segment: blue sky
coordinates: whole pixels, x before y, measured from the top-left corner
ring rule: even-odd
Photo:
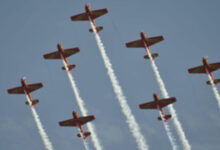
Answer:
[[[70,16],[83,12],[85,4],[89,3],[93,9],[107,8],[110,13],[96,20],[97,25],[101,25],[105,28],[100,35],[124,93],[133,112],[149,145],[151,150],[162,149],[172,149],[169,142],[162,123],[157,120],[158,111],[139,110],[138,105],[144,102],[151,101],[155,92],[161,95],[149,61],[144,60],[143,57],[146,53],[144,49],[127,49],[124,43],[141,38],[139,34],[142,30],[149,36],[163,35],[165,40],[151,48],[153,52],[160,53],[156,62],[169,94],[176,97],[177,101],[174,105],[184,130],[193,150],[219,150],[220,113],[211,87],[205,84],[208,79],[206,75],[191,75],[187,73],[188,68],[201,65],[203,56],[208,56],[209,62],[218,62],[220,57],[219,53],[220,47],[219,43],[220,25],[219,13],[220,2],[216,0],[211,1],[199,0],[192,1],[188,0],[179,2],[171,0],[167,1],[159,0],[154,1],[142,0],[115,0],[111,1],[103,0],[88,1],[84,0],[80,1],[43,0],[33,1],[22,0],[18,1],[10,0],[1,0],[0,5],[0,47],[1,51],[0,60],[1,75],[0,82],[0,95],[1,99],[0,112],[0,149],[14,149],[18,150],[29,149],[45,149],[40,137],[29,108],[24,104],[26,100],[24,95],[7,95],[7,89],[20,85],[20,78],[26,75],[28,83],[42,82],[45,86],[32,94],[34,99],[39,99],[41,103],[37,104],[37,111],[55,150],[62,149],[84,149],[82,143],[76,136],[77,128],[62,128],[58,126],[58,122],[72,117],[71,114],[73,109],[79,111],[65,71],[61,70],[62,62],[58,60],[44,60],[42,55],[56,50],[56,43],[61,42],[65,48],[79,47],[81,52],[69,58],[69,62],[77,65],[73,72],[81,96],[85,102],[90,114],[97,116],[94,122],[97,129],[97,133],[105,150],[116,149],[126,149],[130,150],[137,149],[136,143],[130,133],[108,77],[93,34],[89,33],[90,24],[86,22],[70,22]],[[180,144],[178,137],[171,123],[170,125],[178,144]],[[215,71],[214,76],[219,78],[220,72]],[[93,149],[91,141],[89,139],[89,146]]]

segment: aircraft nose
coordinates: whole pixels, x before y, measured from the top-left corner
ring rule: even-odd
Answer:
[[[22,80],[26,80],[26,77],[24,76],[20,79]]]

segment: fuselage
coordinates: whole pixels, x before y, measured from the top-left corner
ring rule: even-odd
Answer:
[[[80,130],[80,131],[84,137],[85,140],[85,134],[83,133],[85,133],[83,128],[82,125],[78,124],[78,126]],[[78,113],[74,111],[73,112],[73,117],[74,119],[78,119],[79,117]]]
[[[60,54],[61,56],[62,54],[62,59],[63,57],[65,64],[66,62],[67,68],[69,65],[68,60],[67,60],[65,56],[64,58],[64,51],[63,47],[59,42],[57,45],[58,50]]]
[[[153,97],[154,95],[154,100],[156,104],[158,109],[159,109],[162,114],[163,117],[166,121],[164,109],[159,105],[159,101],[160,99],[158,94],[154,94]]]
[[[146,48],[149,52],[151,56],[152,54],[151,49],[150,48],[148,39],[146,33],[142,32],[140,34],[142,41],[146,44]]]
[[[208,73],[211,77],[214,82],[214,77],[212,73],[211,68],[208,62],[208,59],[204,57],[203,60],[203,64],[206,69]]]
[[[88,16],[91,20],[93,24],[95,27],[96,29],[96,24],[94,19],[93,16],[93,11],[92,11],[90,6],[87,4],[85,6],[85,10]]]
[[[32,104],[33,102],[33,100],[31,94],[28,90],[28,85],[26,80],[24,79],[26,78],[22,78],[21,81],[22,86],[24,89],[28,97],[31,102]],[[34,105],[35,107],[35,104]]]

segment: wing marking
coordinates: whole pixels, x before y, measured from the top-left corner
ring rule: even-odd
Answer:
[[[164,99],[159,100],[159,103],[160,107],[164,107],[175,102],[176,102],[176,98],[174,97],[170,97],[172,98]]]
[[[108,11],[105,7],[105,9],[94,10],[92,11],[93,15],[92,18],[95,19],[109,12]]]
[[[74,21],[88,21],[89,19],[87,14],[86,13],[82,13],[74,16],[71,16],[71,20]]]
[[[144,103],[145,104],[141,104],[138,106],[142,109],[157,109],[156,103],[153,101],[152,102]]]
[[[73,126],[82,125],[86,123],[95,119],[95,117],[93,116],[88,116],[84,117],[80,117],[76,119],[71,119],[59,122],[60,126]]]
[[[16,87],[14,88],[8,89],[8,93],[11,94],[24,94],[24,88],[22,87]]]
[[[149,44],[148,42],[149,46],[153,45],[163,40],[164,40],[163,36],[156,36],[158,37],[154,37],[148,38],[148,39]]]
[[[139,47],[145,47],[145,46],[142,40],[138,40],[134,41],[131,42],[127,43],[126,42],[126,47],[130,48]]]
[[[192,68],[188,69],[188,72],[191,73],[206,73],[206,70],[204,66],[199,66]]]

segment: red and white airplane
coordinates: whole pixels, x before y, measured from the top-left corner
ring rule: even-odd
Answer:
[[[44,58],[47,59],[63,59],[65,62],[70,72],[71,72],[72,69],[76,67],[75,66],[74,64],[70,65],[68,62],[67,57],[68,57],[79,52],[80,51],[79,48],[74,48],[64,49],[62,45],[59,42],[57,45],[58,51],[47,54],[44,55]],[[65,70],[65,66],[63,66],[62,69]]]
[[[203,64],[202,66],[198,66],[193,68],[188,69],[188,72],[191,73],[202,73],[206,74],[206,73],[210,75],[212,80],[213,81],[215,85],[220,82],[220,79],[214,79],[214,77],[212,73],[214,71],[215,71],[220,68],[220,62],[216,63],[209,64],[208,61],[208,59],[204,57],[203,60]],[[205,82],[208,84],[211,84],[211,82],[209,81]]]
[[[35,99],[37,100],[33,100],[31,95],[31,91],[32,92],[44,86],[43,85],[42,83],[28,84],[27,83],[26,79],[23,77],[21,80],[21,86],[9,89],[8,88],[8,93],[11,94],[27,94],[27,95],[29,98],[31,102],[31,105],[35,107],[36,107],[36,104],[39,103],[39,100]],[[29,105],[29,102],[27,101],[26,100],[25,104]]]
[[[163,36],[152,37],[148,38],[146,34],[147,33],[141,32],[140,34],[141,38],[142,39],[126,43],[126,47],[131,48],[144,48],[148,50],[151,55],[153,59],[158,56],[158,53],[152,53],[152,50],[151,52],[150,46],[155,44],[163,40],[164,40]],[[143,57],[146,59],[150,59],[151,58],[147,55]]]
[[[96,26],[95,19],[109,12],[108,11],[105,7],[105,9],[93,10],[91,8],[88,4],[86,4],[85,9],[85,13],[78,14],[74,16],[71,16],[71,20],[74,21],[90,21],[90,19],[95,27],[97,33],[99,33],[99,31],[100,31],[104,28],[101,26]],[[88,30],[91,32],[93,32],[93,30],[91,29]]]
[[[91,116],[79,117],[78,113],[74,111],[73,110],[72,116],[73,114],[73,119],[71,119],[59,122],[59,125],[62,126],[72,126],[79,127],[81,133],[76,134],[78,135],[76,136],[81,137],[83,136],[83,138],[86,142],[88,136],[91,135],[91,132],[87,131],[89,132],[85,132],[83,127],[82,125],[95,119],[95,118],[92,114]]]
[[[174,97],[169,98],[165,99],[160,99],[158,94],[154,94],[153,97],[154,95],[154,101],[149,102],[147,103],[141,104],[139,105],[140,109],[157,109],[161,112],[163,119],[160,117],[158,117],[158,120],[164,120],[167,124],[168,120],[169,119],[172,117],[170,114],[165,114],[163,107],[164,107],[175,102],[176,102],[176,98]]]

